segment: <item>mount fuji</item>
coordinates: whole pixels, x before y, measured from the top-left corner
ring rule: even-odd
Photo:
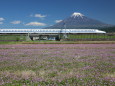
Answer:
[[[77,12],[74,12],[71,16],[65,19],[60,22],[55,24],[55,25],[48,27],[45,28],[48,29],[46,28],[50,29],[48,28],[53,29],[59,29],[63,28],[72,29],[96,29],[108,27],[112,27],[114,25],[107,24],[97,20],[89,18],[82,14]]]

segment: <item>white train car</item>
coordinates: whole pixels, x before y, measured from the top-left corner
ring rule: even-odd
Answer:
[[[2,33],[9,34],[7,33],[14,34],[20,34],[25,33],[23,34],[32,33],[37,33],[40,34],[38,33],[43,34],[41,33],[46,34],[53,34],[66,33],[75,33],[73,34],[78,33],[105,33],[107,32],[103,31],[96,29],[0,29],[0,34],[4,34]]]

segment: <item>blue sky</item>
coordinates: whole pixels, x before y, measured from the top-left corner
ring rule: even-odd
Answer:
[[[79,12],[83,14],[88,17],[99,20],[106,23],[110,24],[114,24],[115,26],[115,0],[0,0],[0,26],[3,27],[34,27],[41,28],[49,26],[54,24],[59,21],[64,19],[72,15],[72,13],[77,12]]]

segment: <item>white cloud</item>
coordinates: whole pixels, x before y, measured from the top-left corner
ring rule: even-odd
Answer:
[[[5,19],[1,17],[0,20],[1,21],[5,20]]]
[[[3,24],[3,22],[0,22],[0,24]]]
[[[10,23],[15,24],[20,24],[22,22],[20,21],[13,21]]]
[[[63,20],[57,20],[54,22],[58,23],[62,21]]]
[[[46,24],[45,23],[35,22],[31,22],[24,25],[31,26],[45,26]]]
[[[47,15],[35,14],[34,17],[43,18],[47,17],[45,16]]]

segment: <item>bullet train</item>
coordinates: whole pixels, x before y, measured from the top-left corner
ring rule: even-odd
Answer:
[[[51,34],[55,33],[53,34],[63,33],[105,33],[107,32],[96,29],[0,29],[0,34],[4,34],[2,33],[8,34],[8,33],[12,34],[16,34],[17,32],[17,34],[26,33],[24,34],[31,33],[41,33],[48,34],[46,33]]]

